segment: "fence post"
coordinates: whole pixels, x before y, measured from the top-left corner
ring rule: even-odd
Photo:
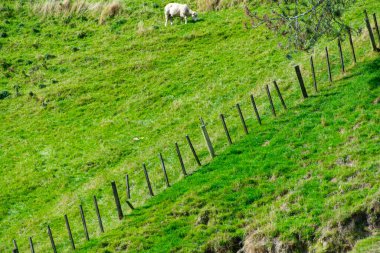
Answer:
[[[17,243],[15,239],[13,239],[14,250],[15,248],[18,252],[18,247]]]
[[[366,25],[368,30],[371,43],[373,50],[374,51],[378,51],[374,37],[371,26],[368,16],[367,12],[368,11],[364,10],[365,18]]]
[[[48,234],[51,244],[52,248],[54,253],[58,253],[57,252],[53,236],[49,225],[48,224],[47,229]]]
[[[256,116],[257,120],[260,125],[262,124],[260,116],[255,102],[254,96],[251,94],[250,96],[252,105]]]
[[[201,124],[201,129],[205,140],[210,154],[211,158],[214,158],[216,156],[215,153],[214,149],[211,142],[209,135],[207,131],[206,126],[202,118],[200,118]]]
[[[226,124],[224,115],[222,114],[220,114],[220,118],[222,122],[223,127],[228,140],[228,142],[231,146],[232,142],[228,129]]]
[[[127,199],[130,199],[131,198],[130,189],[129,176],[127,173],[126,178],[126,191]]]
[[[373,17],[375,25],[375,28],[378,36],[379,44],[380,46],[380,34],[379,27],[377,22],[376,13],[373,13]]]
[[[89,233],[88,233],[86,221],[82,205],[78,206],[80,207],[80,211],[81,217],[82,222],[85,234],[86,240],[89,241]]]
[[[164,160],[161,153],[159,153],[159,157],[162,169],[164,174],[165,180],[167,187],[170,187],[170,185],[166,170],[166,166],[165,165]]]
[[[244,131],[247,135],[249,133],[248,130],[248,129],[245,122],[244,117],[241,110],[239,103],[237,103],[236,106],[237,110],[239,114],[240,119],[244,129]]]
[[[122,220],[123,218],[123,213],[121,207],[120,201],[117,189],[115,181],[112,181],[111,184],[112,188],[115,201],[116,206],[117,208],[119,220]]]
[[[313,57],[312,55],[310,58],[311,69],[312,71],[313,83],[315,91],[318,92],[317,83],[315,71]]]
[[[31,253],[35,253],[34,246],[33,242],[32,237],[29,237],[29,242]]]
[[[96,196],[93,196],[93,199],[96,213],[100,229],[101,232],[104,233],[104,229],[101,216],[100,213],[97,200]]]
[[[73,250],[75,250],[75,244],[73,238],[72,233],[69,222],[67,215],[65,213],[64,217],[66,226],[68,233],[69,239]]]
[[[271,109],[273,115],[276,116],[276,112],[274,106],[270,92],[269,87],[268,85],[264,86],[266,87],[266,92],[270,103]]]
[[[187,174],[184,163],[182,157],[179,147],[176,141],[175,145],[178,158],[179,159],[182,171],[182,173],[185,175],[183,176],[187,176]]]
[[[352,54],[353,55],[354,63],[356,63],[357,62],[356,57],[354,46],[352,37],[351,30],[352,29],[348,28],[348,32],[350,45]]]
[[[287,107],[285,103],[279,88],[276,81],[274,80],[273,82],[276,90],[281,101],[282,105],[286,111]]]
[[[296,74],[299,82],[300,87],[302,92],[303,98],[308,98],[308,96],[304,83],[303,78],[299,67],[298,65],[296,66],[295,67]]]
[[[203,166],[202,165],[194,148],[190,138],[187,134],[186,137],[186,139],[188,143],[194,157],[196,161],[199,166]]]
[[[332,76],[330,62],[329,56],[328,47],[325,47],[326,58],[328,70],[329,81],[332,82],[333,80],[332,81]]]
[[[145,163],[142,164],[142,165],[144,172],[147,183],[147,184],[149,191],[150,195],[153,196],[154,196],[154,195],[151,185],[148,173],[146,167]]]
[[[344,61],[344,57],[343,55],[341,41],[339,37],[338,40],[338,45],[340,58],[342,73],[346,72],[345,71]]]

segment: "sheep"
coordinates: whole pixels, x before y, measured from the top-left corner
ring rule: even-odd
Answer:
[[[189,17],[191,16],[194,21],[197,21],[197,13],[193,11],[185,4],[174,3],[170,3],[166,5],[164,10],[166,19],[165,26],[167,26],[168,20],[169,18],[170,20],[171,25],[173,25],[173,17],[177,17],[179,16],[180,18],[185,20],[185,24],[187,24],[187,17]]]

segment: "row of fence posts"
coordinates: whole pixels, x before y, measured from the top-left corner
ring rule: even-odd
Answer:
[[[200,119],[201,126],[200,127],[209,153],[212,159],[216,156],[215,151],[204,121],[202,117]],[[124,216],[115,180],[111,184],[119,220],[122,220]],[[304,82],[300,67],[296,64],[295,71],[303,99],[309,98]],[[380,48],[376,46],[375,38],[372,29],[368,15],[365,9],[365,21],[373,51],[379,52]],[[104,228],[96,196],[92,196],[99,227],[101,233],[104,233]],[[71,247],[74,251],[76,248],[69,221],[68,217],[65,213],[64,219]],[[188,176],[178,143],[174,144],[181,168],[184,177]],[[131,202],[130,178],[126,174],[126,192],[127,198],[126,203],[132,211],[134,208]],[[90,239],[87,227],[85,215],[82,205],[80,205],[79,209],[86,240],[89,241]],[[315,92],[318,92],[317,82],[313,56],[310,56],[310,64],[313,84]],[[224,114],[220,114],[220,119],[229,145],[233,144],[225,119]],[[325,47],[325,53],[329,83],[333,81],[328,47]],[[244,130],[245,134],[249,134],[248,128],[245,121],[244,116],[239,103],[237,103],[236,108]],[[265,88],[269,102],[271,111],[274,117],[277,116],[269,86],[265,84]],[[165,163],[161,153],[159,153],[159,158],[165,181],[167,187],[170,187],[170,184],[166,169]],[[253,95],[251,93],[250,98],[254,114],[260,126],[262,121]],[[150,196],[154,196],[148,172],[144,162],[142,166]],[[190,137],[186,134],[186,140],[199,167],[202,165],[191,141]],[[355,64],[357,61],[355,50],[350,29],[347,30],[353,61]],[[337,40],[342,73],[345,73],[345,68],[341,40]],[[287,111],[287,106],[276,81],[272,81],[283,108]],[[50,227],[48,224],[47,231],[53,252],[57,252],[53,235]],[[380,34],[375,12],[373,16],[375,28],[380,44]],[[29,237],[29,244],[31,253],[35,253],[32,237]],[[16,253],[19,252],[16,240],[12,240],[14,248],[11,252]]]

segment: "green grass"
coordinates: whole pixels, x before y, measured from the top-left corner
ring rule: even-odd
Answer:
[[[298,105],[294,105],[284,114],[274,120],[267,119],[261,127],[250,121],[251,134],[228,149],[210,164],[195,172],[189,177],[149,201],[126,217],[120,227],[89,243],[81,251],[86,252],[111,252],[120,249],[127,249],[131,252],[234,252],[242,246],[238,244],[246,235],[246,243],[261,241],[257,238],[266,238],[266,247],[270,248],[279,245],[288,250],[299,251],[308,244],[310,250],[337,252],[352,245],[369,231],[375,234],[376,230],[360,229],[364,222],[356,217],[363,215],[367,218],[380,213],[369,210],[379,204],[379,183],[377,179],[379,174],[379,105],[372,102],[378,97],[380,74],[377,70],[380,65],[380,59],[375,57],[361,64],[351,72],[346,74],[345,78],[329,87],[323,86],[321,93],[315,95]],[[361,243],[367,247],[379,246],[378,241],[375,237]],[[207,212],[209,220],[206,224],[196,224],[200,217],[205,217]]]
[[[336,80],[339,75],[336,42],[322,41],[314,50],[319,81],[325,91],[302,104],[292,66],[302,62],[305,78],[309,76],[306,54],[285,49],[279,46],[285,40],[263,30],[245,30],[242,25],[244,18],[240,8],[201,14],[200,22],[164,28],[162,10],[139,2],[128,3],[126,12],[104,26],[99,26],[95,20],[52,18],[42,19],[31,14],[23,7],[17,11],[1,13],[0,33],[4,32],[9,36],[0,39],[0,90],[10,91],[13,96],[0,101],[1,138],[0,143],[1,200],[0,213],[0,251],[10,251],[12,238],[16,238],[23,250],[27,248],[27,236],[34,236],[38,252],[47,250],[46,224],[51,224],[60,252],[69,250],[69,246],[62,216],[68,213],[78,246],[90,252],[96,248],[121,249],[127,245],[131,251],[187,251],[221,247],[254,231],[288,243],[301,236],[302,242],[313,241],[326,233],[323,229],[349,216],[376,196],[378,163],[374,158],[378,153],[377,143],[376,107],[370,103],[378,91],[376,84],[378,61],[368,54],[370,46],[365,33],[356,36],[357,54],[361,60],[370,59],[342,81],[328,88],[322,48],[329,43]],[[109,181],[116,180],[124,202],[124,177],[128,172],[132,181],[132,202],[140,208],[130,214],[121,229],[117,220]],[[219,157],[210,164],[198,170],[185,143],[184,134],[189,133],[204,164],[210,161],[199,129],[198,116],[204,116]],[[277,120],[272,121],[262,86],[277,78],[290,109],[288,113],[281,112]],[[99,238],[91,200],[93,194],[98,196],[107,233]],[[85,205],[92,241],[84,244],[78,212],[79,203]],[[174,147],[176,140],[180,145],[188,171],[195,174],[182,182]],[[363,27],[363,2],[359,2],[346,15],[354,27]],[[217,116],[224,112],[236,146],[228,148]],[[264,123],[261,128],[254,122],[248,97],[251,92],[255,94]],[[141,168],[141,162],[147,163],[156,197],[146,202],[148,194]],[[166,191],[157,156],[158,152],[163,153],[173,187]],[[251,134],[245,139],[234,105],[241,101]],[[208,210],[211,214],[210,225],[193,226],[199,213]],[[349,156],[354,166],[336,166],[337,161]],[[366,7],[378,12],[380,8],[378,1],[366,1]],[[348,44],[345,40],[344,47],[347,65],[351,61]],[[20,85],[21,96],[15,97],[13,85]],[[146,29],[138,31],[138,23],[143,20]],[[355,188],[367,181],[372,187]],[[286,200],[296,204],[283,207]],[[265,141],[270,141],[269,146],[261,147]],[[346,142],[352,132],[353,140]],[[312,83],[307,79],[308,90]]]

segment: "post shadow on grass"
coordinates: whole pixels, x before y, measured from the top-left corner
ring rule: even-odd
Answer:
[[[129,206],[131,210],[134,210],[134,207],[129,200],[126,200],[127,205]]]

